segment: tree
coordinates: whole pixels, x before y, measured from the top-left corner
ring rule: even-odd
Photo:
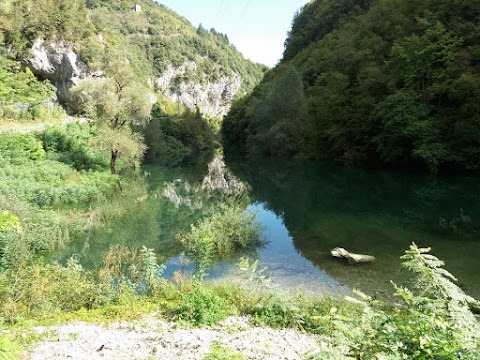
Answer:
[[[182,95],[182,84],[184,80],[184,76],[182,75],[177,75],[173,80],[170,86],[170,91],[176,93],[177,97],[177,115],[179,119],[180,117],[180,98]]]
[[[429,107],[421,102],[419,98],[419,94],[412,90],[401,89],[389,96],[382,102],[378,104],[374,115],[381,124],[382,132],[372,139],[377,146],[378,152],[382,159],[388,162],[395,161],[403,161],[407,163],[410,159],[415,158],[423,160],[430,171],[436,172],[439,165],[448,158],[448,150],[445,144],[440,137],[441,130],[440,125],[436,118],[431,115],[431,111]]]
[[[452,32],[448,31],[440,21],[421,17],[418,21],[418,26],[422,31],[421,35],[413,35],[406,38],[400,42],[394,43],[391,52],[392,72],[393,78],[404,86],[415,90],[422,93],[435,84],[440,85],[444,82],[449,79],[449,66],[455,59],[461,45],[461,39],[457,38]]]
[[[150,117],[152,106],[149,96],[148,89],[137,81],[129,65],[127,58],[120,53],[115,52],[108,54],[105,70],[107,77],[90,79],[82,82],[71,91],[79,100],[81,108],[96,122],[99,129],[99,134],[97,142],[100,148],[110,153],[110,167],[112,175],[117,172],[117,160],[121,157],[123,161],[133,165],[138,164],[146,149],[141,135],[133,131],[133,126],[146,125]]]
[[[284,68],[280,73],[277,80],[272,87],[267,87],[263,89],[263,93],[249,106],[246,116],[253,120],[248,129],[249,135],[247,139],[248,147],[254,152],[262,153],[272,155],[283,155],[294,154],[299,150],[301,139],[301,131],[304,126],[303,122],[306,116],[306,104],[305,100],[302,80],[298,72],[293,66],[289,65]]]

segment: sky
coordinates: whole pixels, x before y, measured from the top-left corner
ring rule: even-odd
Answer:
[[[156,0],[157,2],[165,5],[187,19],[197,28],[200,23],[207,29],[214,28],[218,31],[227,35],[231,43],[247,58],[253,61],[273,67],[282,57],[285,40],[296,11],[310,0]]]

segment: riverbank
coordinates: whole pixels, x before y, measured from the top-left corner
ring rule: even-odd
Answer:
[[[303,294],[282,297],[276,292],[256,255],[257,246],[263,244],[255,217],[242,211],[248,209],[249,197],[229,198],[222,194],[205,194],[202,203],[209,211],[201,213],[196,206],[177,207],[162,200],[163,188],[149,187],[141,174],[126,171],[119,186],[120,177],[109,173],[105,154],[91,147],[96,133],[87,124],[72,124],[67,128],[52,129],[40,134],[3,134],[0,138],[1,171],[0,194],[0,355],[8,359],[25,359],[108,358],[162,358],[240,359],[240,353],[251,354],[250,358],[269,359],[271,349],[281,350],[270,358],[283,354],[287,360],[309,356],[302,341],[304,335],[316,344],[324,341],[326,345],[313,347],[314,359],[394,359],[411,358],[480,359],[480,325],[468,306],[477,303],[454,284],[440,261],[429,254],[429,250],[412,245],[403,258],[405,267],[417,276],[410,290],[398,287],[393,290],[401,303],[386,304],[360,293],[351,299],[309,298]],[[205,277],[217,259],[227,259],[244,250],[246,255],[237,265],[237,270],[251,286],[245,287],[233,282],[218,285],[205,282]],[[192,273],[179,270],[163,278],[169,245],[159,242],[159,234],[178,246],[194,261]],[[171,222],[183,222],[183,230],[169,231],[158,222],[160,216]],[[245,328],[225,325],[234,316],[233,324],[249,319]],[[97,230],[111,234],[104,241],[95,235]],[[196,188],[184,182],[184,193]],[[87,267],[81,261],[86,259],[97,266]],[[152,319],[153,325],[144,325],[144,319]],[[282,347],[285,342],[294,347]]]
[[[186,328],[153,314],[137,322],[126,322],[106,324],[71,323],[59,326],[45,327],[35,327],[31,331],[46,339],[31,345],[23,355],[23,359],[39,360],[48,359],[69,359],[84,360],[107,359],[125,360],[144,359],[253,359],[266,359],[277,360],[281,359],[298,360],[313,356],[319,352],[320,347],[325,346],[315,336],[290,329],[276,329],[253,326],[250,319],[246,317],[231,317],[215,326],[203,328]]]

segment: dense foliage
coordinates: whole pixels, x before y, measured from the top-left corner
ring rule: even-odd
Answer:
[[[20,63],[9,58],[7,50],[1,43],[1,32],[0,34],[0,121],[5,120],[37,120],[41,119],[45,120],[63,115],[63,111],[51,101],[54,96],[55,88],[46,81],[39,81],[29,69],[23,69]]]
[[[146,144],[148,148],[146,154],[146,161],[153,161],[171,166],[177,165],[199,152],[205,152],[213,149],[214,145],[214,134],[206,121],[200,116],[187,111],[180,118],[169,115],[157,107],[153,111],[149,124],[142,130],[144,134]]]
[[[229,258],[241,251],[251,251],[265,244],[262,234],[262,228],[258,223],[256,219],[256,214],[247,212],[240,206],[236,204],[222,204],[222,205],[212,208],[207,216],[191,226],[190,232],[177,235],[183,245],[186,254],[196,261],[196,266],[200,277],[216,260]]]
[[[119,178],[105,173],[106,164],[102,162],[95,150],[88,145],[93,136],[91,127],[86,124],[72,124],[68,129],[60,128],[51,128],[41,135],[9,133],[3,134],[0,139],[0,207],[2,211],[0,231],[0,269],[20,264],[34,256],[59,247],[73,241],[80,232],[84,220],[82,215],[76,217],[53,210],[72,206],[86,207],[114,192]]]
[[[442,167],[478,170],[480,154],[480,122],[478,117],[480,92],[480,6],[478,1],[445,0],[440,3],[432,1],[423,2],[396,0],[318,0],[310,2],[295,18],[292,29],[286,42],[284,58],[279,66],[266,76],[264,81],[248,99],[239,101],[226,118],[223,133],[228,143],[234,144],[233,138],[248,153],[285,154],[284,148],[270,149],[259,148],[254,140],[263,137],[273,140],[284,137],[288,148],[306,157],[342,159],[347,162],[420,166],[435,171]],[[272,95],[279,86],[288,93],[293,89],[282,84],[288,67],[293,67],[303,81],[303,95],[307,104],[307,112],[302,114],[291,113],[281,118],[272,111],[279,106]],[[258,111],[258,102],[275,114],[265,120]],[[301,136],[291,136],[293,127]],[[301,99],[299,94],[291,94],[292,99]]]

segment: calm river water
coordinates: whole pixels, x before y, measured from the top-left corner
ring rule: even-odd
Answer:
[[[112,243],[153,246],[168,266],[165,276],[171,276],[174,271],[189,269],[183,258],[178,256],[181,251],[179,244],[174,240],[176,233],[185,231],[202,216],[203,210],[230,197],[240,202],[250,211],[256,212],[269,243],[255,254],[275,282],[285,289],[300,287],[312,293],[345,292],[356,287],[369,294],[382,296],[393,293],[392,281],[403,283],[408,277],[401,269],[400,257],[413,241],[423,247],[432,246],[432,253],[446,262],[446,268],[455,275],[466,292],[480,298],[480,182],[478,177],[460,176],[436,177],[426,174],[358,169],[330,163],[308,163],[300,165],[284,160],[226,161],[228,168],[218,159],[208,165],[198,162],[196,166],[170,169],[156,164],[143,167],[148,174],[147,180],[151,195],[141,208],[137,208],[126,218],[120,219],[108,229],[91,234],[89,245],[78,245],[70,251],[79,253],[84,262],[94,264],[100,261],[100,254]],[[376,256],[375,263],[352,265],[331,257],[330,250],[338,245],[350,251]],[[229,277],[235,272],[233,262],[219,264],[210,272],[213,278]]]

